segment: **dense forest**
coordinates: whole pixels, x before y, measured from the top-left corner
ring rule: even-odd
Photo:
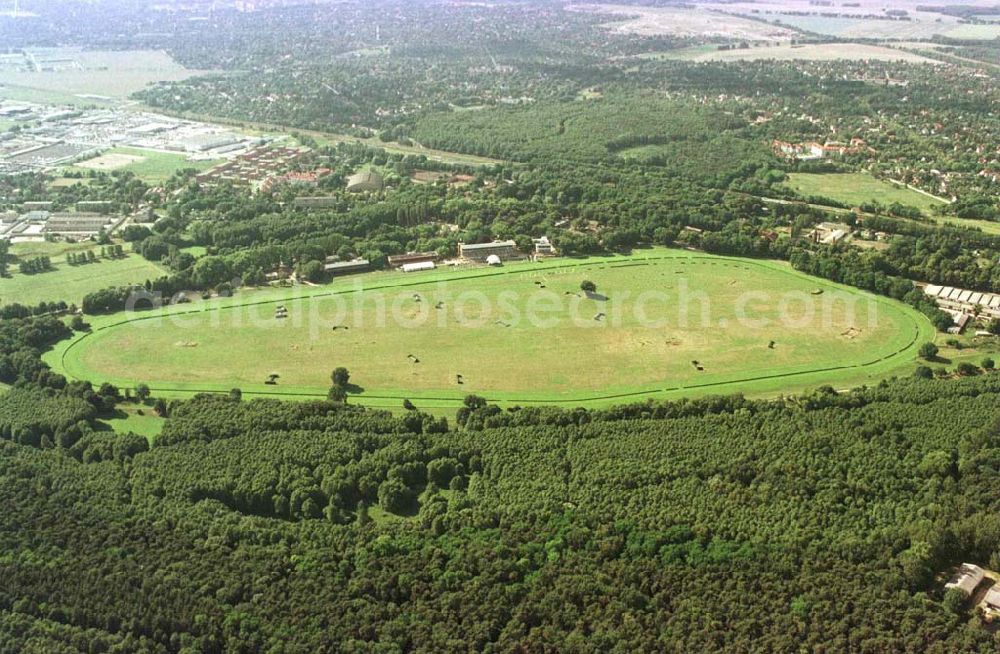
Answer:
[[[1000,377],[988,375],[962,380],[901,380],[843,395],[827,390],[788,400],[750,401],[737,397],[628,406],[607,410],[497,409],[471,398],[453,425],[414,412],[400,417],[323,402],[301,404],[205,396],[174,405],[163,435],[150,450],[112,434],[104,456],[74,457],[75,447],[0,441],[0,490],[6,510],[0,520],[0,648],[4,651],[595,651],[751,651],[992,652],[995,637],[943,602],[939,575],[957,561],[999,564],[1000,428],[989,417],[1000,393]],[[26,389],[0,399],[3,436],[30,408],[28,393],[44,403],[46,391]],[[93,415],[66,400],[41,433]]]

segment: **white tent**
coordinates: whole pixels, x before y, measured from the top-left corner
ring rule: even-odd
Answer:
[[[424,261],[420,262],[403,264],[400,269],[404,272],[413,272],[425,270],[432,270],[436,267],[434,261]]]
[[[495,254],[491,254],[486,258],[486,263],[491,266],[499,266],[503,264],[499,256]]]

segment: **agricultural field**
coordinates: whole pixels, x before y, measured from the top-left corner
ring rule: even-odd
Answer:
[[[440,271],[418,278],[391,273],[370,275],[311,290],[241,292],[236,298],[133,314],[94,318],[92,333],[61,344],[45,356],[50,365],[72,378],[108,381],[129,387],[145,381],[158,396],[230,389],[289,397],[323,396],[333,367],[344,366],[351,371],[357,403],[398,406],[403,397],[421,401],[422,406],[455,406],[470,392],[509,404],[553,403],[598,404],[703,393],[740,392],[766,394],[801,385],[869,383],[897,370],[912,367],[917,345],[933,338],[933,328],[922,316],[900,304],[802,275],[782,264],[655,249],[633,256],[515,265],[499,269]],[[598,284],[596,295],[579,291],[583,278]],[[277,307],[286,307],[288,318],[276,318]],[[264,384],[269,375],[277,375],[277,385]]]
[[[648,36],[721,37],[758,41],[769,41],[786,40],[795,36],[797,32],[786,27],[773,26],[762,22],[697,8],[653,7],[608,4],[580,5],[578,9],[620,17],[609,19],[608,27],[615,32]]]
[[[866,60],[875,61],[898,61],[912,63],[940,63],[933,59],[917,54],[889,47],[866,44],[849,43],[799,44],[783,43],[758,45],[746,48],[719,50],[717,46],[705,45],[657,53],[640,55],[636,58],[653,59],[677,59],[698,62],[754,61],[761,60],[790,61],[794,60],[825,61],[843,60],[856,61]]]
[[[963,24],[957,17],[930,11],[917,11],[913,4],[901,3],[863,3],[860,7],[834,6],[818,6],[805,0],[779,0],[760,2],[719,2],[707,3],[702,7],[730,14],[734,17],[742,16],[792,29],[844,38],[889,39],[929,39],[937,35],[958,39],[992,39],[1000,35],[1000,25],[983,25]],[[885,8],[906,9],[909,20],[883,20],[861,17],[868,14],[881,14]]]
[[[75,170],[87,170],[110,171],[119,170],[131,172],[144,182],[151,184],[162,183],[179,170],[191,168],[201,171],[216,165],[222,160],[209,160],[189,161],[185,155],[167,152],[119,147],[108,151],[92,159],[75,164],[71,168]]]
[[[53,271],[28,275],[22,274],[14,267],[11,271],[11,277],[0,279],[0,303],[6,304],[15,302],[30,305],[45,301],[63,301],[79,304],[86,293],[108,287],[143,282],[147,279],[154,279],[166,274],[162,268],[136,255],[130,255],[122,259],[98,261],[90,264],[71,266],[65,263],[64,258],[53,259]],[[88,247],[78,248],[85,250],[99,250],[99,246],[91,243]],[[57,256],[40,251],[34,256]],[[30,256],[22,250],[20,256]]]
[[[75,98],[84,102],[106,99],[121,100],[151,84],[162,81],[179,81],[207,71],[188,70],[173,60],[167,53],[157,50],[119,51],[82,50],[75,48],[58,48],[47,50],[54,57],[65,57],[75,59],[76,67],[53,71],[16,71],[6,70],[0,73],[0,84],[36,91],[41,94],[51,93]],[[28,96],[12,98],[28,101]]]
[[[876,202],[886,205],[896,203],[917,208],[928,215],[934,207],[942,206],[946,203],[919,192],[888,182],[877,179],[866,173],[843,173],[831,174],[791,173],[787,182],[788,186],[804,197],[824,197],[853,206],[871,202]]]

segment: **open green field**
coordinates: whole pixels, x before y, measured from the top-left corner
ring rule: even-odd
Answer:
[[[72,166],[71,169],[81,171],[104,170],[108,171],[117,170],[131,172],[144,182],[151,184],[158,184],[168,180],[177,170],[188,169],[205,170],[219,164],[221,160],[190,161],[182,154],[124,147],[116,147],[103,153],[99,156]]]
[[[196,258],[199,258],[206,255],[208,250],[205,246],[194,245],[186,247],[180,249],[181,252],[187,253]]]
[[[928,215],[933,207],[947,204],[929,196],[895,184],[877,179],[866,173],[837,173],[831,174],[791,173],[786,184],[791,188],[804,197],[824,197],[853,206],[857,206],[869,202],[878,202],[886,206],[897,202],[903,205],[917,208]]]
[[[528,263],[496,269],[439,270],[424,276],[385,272],[342,280],[326,287],[243,291],[235,298],[92,319],[93,331],[62,343],[44,356],[51,366],[71,378],[109,381],[124,387],[148,382],[155,395],[181,395],[241,388],[244,393],[306,398],[325,396],[331,369],[343,365],[351,371],[355,403],[396,407],[407,397],[423,408],[454,407],[470,392],[507,404],[609,404],[655,397],[734,392],[771,394],[829,383],[838,387],[877,381],[887,375],[911,370],[920,344],[934,337],[933,328],[920,314],[901,304],[797,273],[784,264],[657,249],[630,256]],[[602,297],[587,297],[578,289],[582,279],[594,280]],[[287,308],[288,318],[275,318],[278,305]],[[277,386],[263,383],[269,374],[279,375]]]
[[[11,278],[0,279],[0,302],[32,305],[44,301],[63,301],[79,304],[87,293],[108,287],[143,282],[147,279],[154,279],[166,274],[162,268],[136,255],[131,255],[121,259],[100,261],[84,265],[70,266],[61,258],[53,260],[53,271],[29,275],[20,274],[15,268],[11,270]],[[99,250],[99,246],[92,245],[84,249]]]

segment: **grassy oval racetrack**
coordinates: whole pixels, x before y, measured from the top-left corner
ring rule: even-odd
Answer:
[[[718,393],[774,394],[828,383],[839,388],[873,381],[912,368],[920,343],[934,338],[933,327],[920,313],[900,303],[800,274],[780,263],[657,249],[630,256],[515,264],[499,268],[453,269],[419,273],[377,273],[344,279],[323,287],[240,291],[236,297],[95,318],[92,331],[60,344],[45,360],[68,377],[131,386],[144,381],[160,396],[240,388],[245,392],[291,397],[325,397],[333,367],[344,366],[351,370],[355,402],[396,408],[405,397],[424,407],[453,407],[472,392],[506,404],[608,404],[640,399]],[[598,293],[588,295],[579,289],[584,279],[595,282]],[[269,375],[277,375],[274,385],[264,383]]]

